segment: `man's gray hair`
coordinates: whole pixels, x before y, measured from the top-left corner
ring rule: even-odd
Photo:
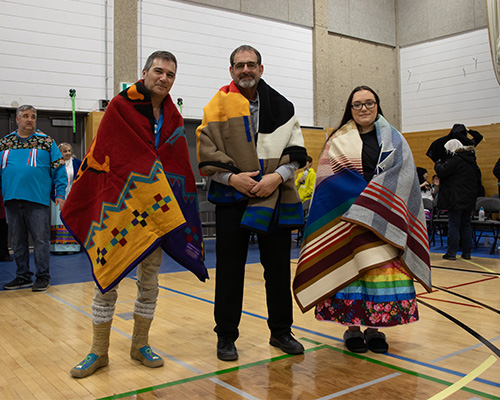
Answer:
[[[22,112],[26,110],[30,110],[34,111],[35,115],[37,115],[37,110],[31,105],[22,105],[18,107],[16,111],[16,117],[19,118],[21,117]]]
[[[152,53],[148,58],[144,66],[144,71],[148,72],[152,65],[155,59],[159,58],[164,60],[171,61],[175,64],[175,66],[177,71],[177,62],[176,58],[171,52],[158,50]]]
[[[260,65],[262,63],[262,59],[261,55],[259,51],[253,47],[249,45],[241,45],[232,52],[230,56],[230,65],[234,67],[234,60],[235,54],[241,51],[248,51],[253,52],[256,54],[257,58],[257,63]]]

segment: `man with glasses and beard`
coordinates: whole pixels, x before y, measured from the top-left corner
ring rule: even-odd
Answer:
[[[216,204],[216,256],[215,331],[218,337],[217,355],[220,360],[233,361],[239,357],[234,343],[238,337],[242,308],[245,266],[251,232],[256,232],[264,273],[268,314],[268,326],[271,332],[269,344],[289,354],[301,354],[305,348],[291,336],[291,326],[293,321],[290,270],[291,231],[303,225],[302,205],[294,184],[294,172],[305,165],[307,156],[300,127],[295,115],[293,104],[272,88],[260,78],[264,69],[259,52],[251,46],[243,45],[233,51],[230,57],[230,74],[233,80],[230,84],[221,88],[204,109],[202,124],[197,128],[199,172],[212,178],[208,199]]]

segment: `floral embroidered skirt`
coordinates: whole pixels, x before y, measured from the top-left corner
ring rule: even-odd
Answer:
[[[403,268],[400,261],[394,261],[384,266],[372,269],[358,279],[336,293],[331,297],[319,303],[316,307],[315,313],[318,320],[334,321],[343,325],[352,326],[387,327],[418,321],[418,313],[416,295],[413,280]]]

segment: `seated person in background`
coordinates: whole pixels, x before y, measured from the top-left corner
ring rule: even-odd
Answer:
[[[312,157],[307,156],[307,162],[304,171],[300,172],[297,177],[295,184],[302,202],[303,202],[311,198],[313,193],[314,185],[316,178],[316,173],[312,166]]]
[[[440,180],[437,174],[432,177],[431,191],[431,195],[432,193],[433,200],[436,200],[438,195],[440,184]]]
[[[433,200],[432,192],[431,188],[431,184],[427,181],[428,177],[428,172],[425,168],[419,167],[417,167],[417,173],[419,181],[421,192],[422,198],[426,198],[432,200]]]

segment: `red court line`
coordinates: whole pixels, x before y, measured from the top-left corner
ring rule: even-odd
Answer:
[[[460,287],[469,285],[483,282],[494,279],[498,279],[498,276],[493,276],[495,277],[490,277],[483,279],[460,284],[452,286],[446,287],[447,286],[443,286],[443,288],[448,289]],[[428,292],[423,292],[416,295],[418,296],[416,297],[421,296],[428,294]],[[440,290],[434,290],[430,293],[434,293],[436,292]]]
[[[494,279],[498,279],[497,275],[492,277],[489,277],[484,279],[470,282],[447,287],[445,286],[443,286],[443,288],[448,289],[464,286],[472,284],[479,283]]]
[[[425,300],[430,300],[452,304],[458,305],[475,308],[483,309],[483,307],[476,305],[469,304],[457,302],[446,300],[429,297],[426,297],[422,296],[420,297],[427,299]]]

